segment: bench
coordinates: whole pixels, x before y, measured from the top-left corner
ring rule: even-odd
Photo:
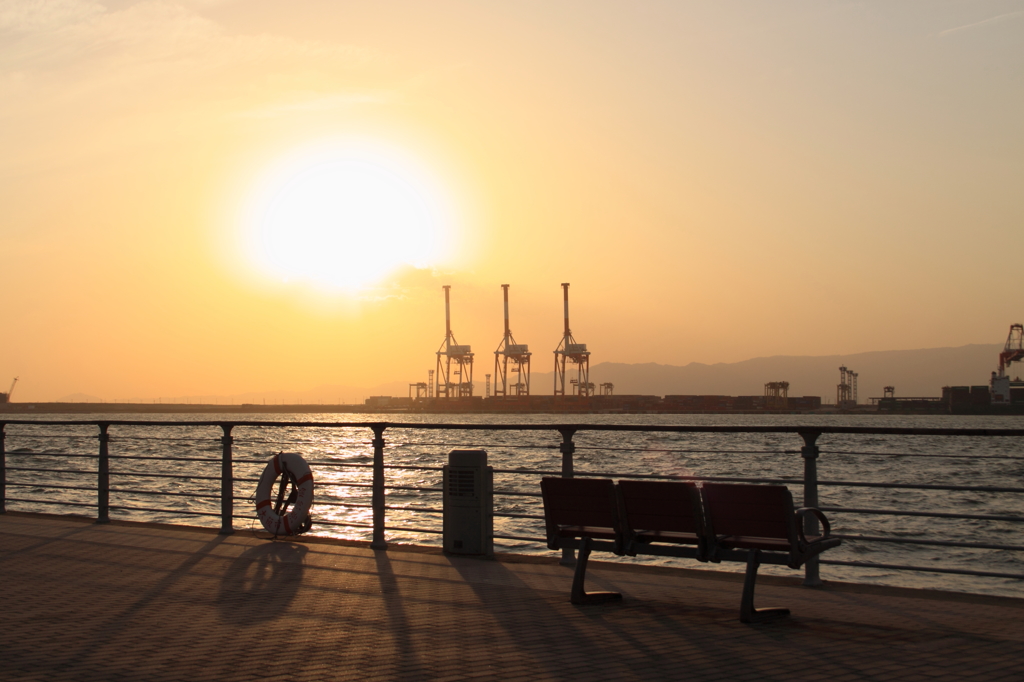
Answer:
[[[747,563],[739,619],[745,623],[759,622],[790,614],[788,608],[754,608],[754,588],[760,563],[780,564],[798,569],[809,559],[841,543],[840,539],[830,537],[830,525],[820,510],[813,508],[795,509],[790,491],[782,485],[736,484],[651,481],[620,481],[617,485],[609,479],[578,479],[544,478],[541,483],[549,549],[573,548],[579,550],[571,597],[573,604],[592,604],[619,598],[611,593],[585,593],[584,584],[587,561],[592,550],[608,551],[621,556],[645,555],[693,558],[703,562],[740,561]],[[806,536],[803,521],[806,514],[812,514],[822,523],[822,534]]]
[[[585,573],[590,553],[594,549],[609,551],[619,555],[623,553],[623,541],[614,482],[609,479],[588,479],[544,478],[541,485],[545,516],[547,544],[550,549],[572,548],[578,550],[576,565],[570,596],[571,603],[580,605],[601,603],[621,599],[621,594],[610,592],[586,592],[584,588]]]

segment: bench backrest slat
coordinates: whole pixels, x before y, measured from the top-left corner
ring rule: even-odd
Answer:
[[[709,530],[715,535],[747,536],[784,539],[795,543],[794,509],[791,492],[783,485],[763,485],[704,483],[701,492],[704,501]]]
[[[618,528],[614,482],[609,479],[587,479],[543,478],[541,484],[547,523],[559,526],[565,525],[596,526],[611,528]]]
[[[645,481],[623,480],[618,483],[625,520],[633,531],[665,531],[702,534],[702,524],[700,516],[700,504],[695,484],[686,482]]]

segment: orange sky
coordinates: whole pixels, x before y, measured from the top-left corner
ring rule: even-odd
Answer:
[[[442,284],[452,284],[453,326],[458,340],[487,359],[501,339],[501,283],[510,283],[513,333],[535,353],[534,371],[546,371],[561,333],[561,282],[571,282],[573,333],[600,362],[731,362],[764,355],[815,355],[998,342],[1022,315],[1017,261],[1024,248],[1024,4],[1017,2],[721,2],[384,2],[29,2],[12,0],[0,6],[0,267],[4,335],[0,336],[0,391],[19,374],[18,400],[53,400],[78,392],[113,400],[208,395],[424,380],[444,335]],[[410,180],[436,212],[436,251],[360,287],[337,290],[300,271],[287,282],[250,257],[259,205],[321,154],[350,149]],[[368,259],[342,231],[308,255],[356,272]]]

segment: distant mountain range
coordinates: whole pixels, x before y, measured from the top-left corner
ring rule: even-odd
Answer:
[[[615,394],[669,395],[674,394],[720,395],[763,395],[765,382],[789,381],[791,396],[821,396],[824,402],[835,402],[840,365],[857,372],[860,402],[881,396],[885,386],[894,385],[898,397],[939,397],[944,385],[980,385],[988,383],[991,371],[996,368],[1001,345],[973,344],[954,348],[870,352],[847,355],[813,356],[771,356],[732,363],[672,365],[602,362],[591,367],[591,381],[596,385],[607,382],[613,383]],[[161,402],[287,404],[360,404],[366,397],[383,395],[408,396],[410,382],[390,382],[369,387],[325,385],[303,391],[267,391],[235,395],[172,397],[163,398]],[[542,358],[537,354],[531,379],[532,394],[551,395],[553,386],[553,372],[540,372]],[[484,395],[484,375],[492,370],[492,358],[480,355],[475,370],[476,395]],[[102,402],[97,397],[79,394],[65,397],[61,402]],[[544,354],[543,365],[550,368],[551,356]]]
[[[616,394],[690,394],[763,395],[765,382],[786,381],[790,382],[789,395],[813,395],[834,402],[840,377],[839,367],[844,366],[858,373],[858,393],[861,401],[882,396],[884,386],[895,386],[895,395],[905,397],[941,396],[943,385],[980,385],[989,383],[991,371],[996,368],[1001,345],[975,344],[960,347],[897,351],[882,351],[845,355],[821,356],[776,356],[750,359],[742,362],[713,364],[691,363],[684,366],[645,364],[601,363],[591,368],[591,381],[596,384],[612,382]],[[531,381],[537,388],[550,386],[553,373],[534,375]]]

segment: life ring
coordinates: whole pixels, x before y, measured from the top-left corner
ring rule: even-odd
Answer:
[[[256,491],[255,498],[257,515],[266,530],[275,535],[298,535],[309,530],[312,524],[309,512],[313,498],[314,482],[312,472],[307,462],[298,454],[281,452],[269,461],[260,478]],[[271,500],[274,484],[280,477],[280,483],[275,499]],[[290,484],[290,492],[286,497],[285,493]]]

